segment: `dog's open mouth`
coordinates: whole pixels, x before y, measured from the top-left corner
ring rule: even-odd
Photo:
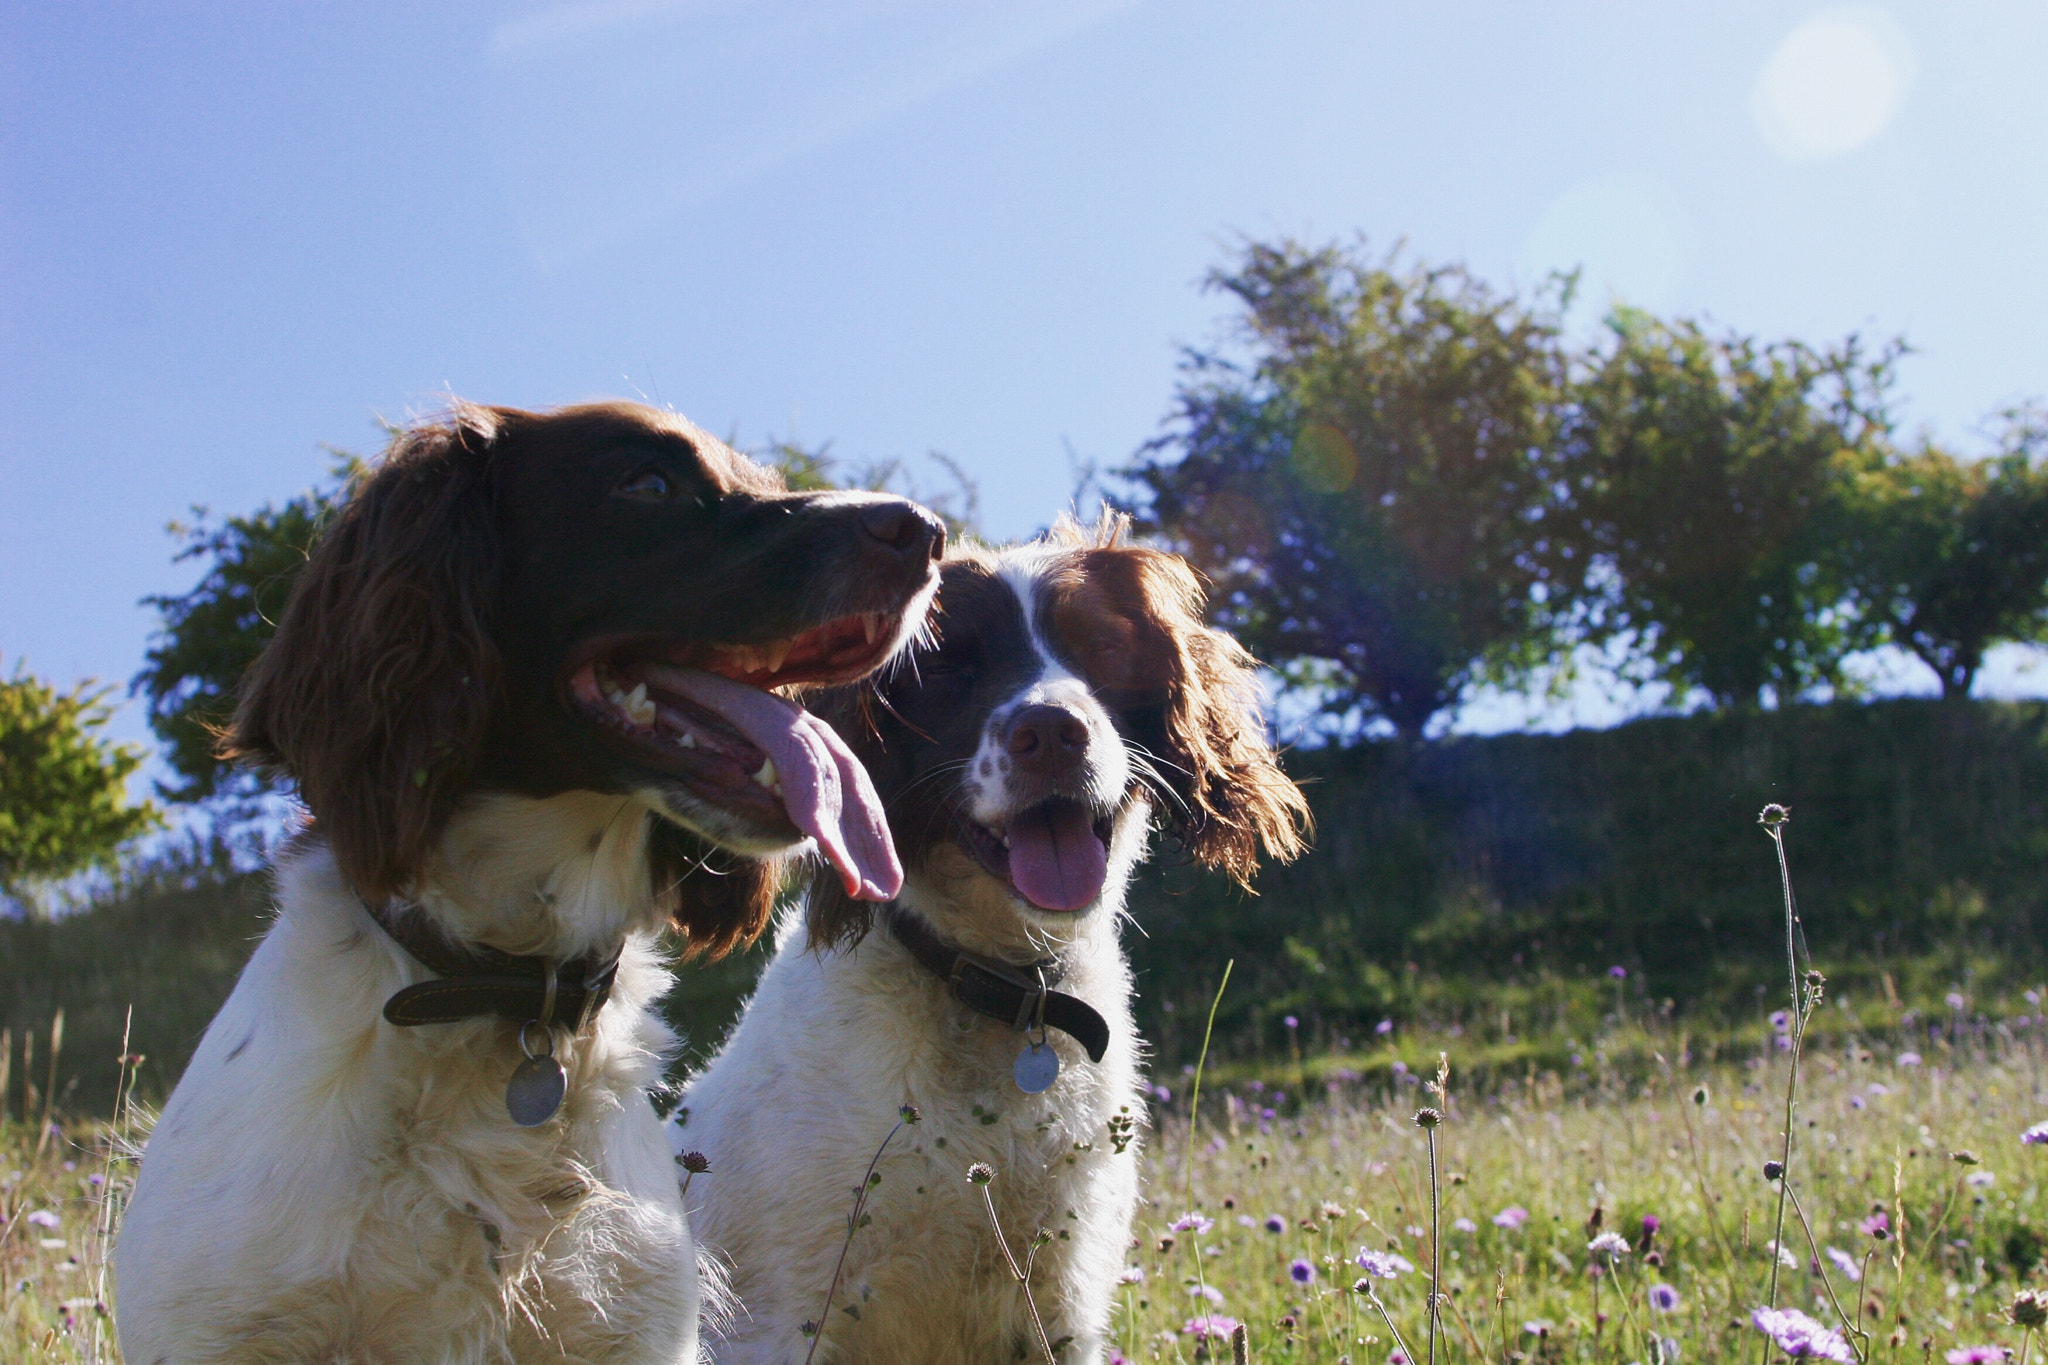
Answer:
[[[863,613],[836,619],[787,639],[752,645],[691,644],[668,647],[636,641],[590,658],[572,671],[566,687],[576,707],[639,765],[674,778],[698,798],[763,831],[809,836],[841,875],[849,896],[885,901],[899,892],[902,875],[879,799],[866,772],[835,731],[768,688],[845,681],[865,675],[895,646],[902,618],[891,613]]]
[[[1107,878],[1107,850],[1112,828],[1112,816],[1096,814],[1080,801],[1054,796],[1013,817],[998,830],[964,818],[962,844],[987,872],[1008,884],[1018,895],[1040,910],[1069,913],[1084,909],[1098,901]]]

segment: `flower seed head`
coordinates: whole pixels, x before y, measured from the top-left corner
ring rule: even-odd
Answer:
[[[2038,1290],[2023,1290],[2016,1294],[2009,1310],[2009,1317],[2014,1324],[2030,1330],[2048,1324],[2048,1291]]]
[[[907,1103],[900,1107],[899,1112],[902,1122],[911,1125],[916,1125],[921,1122],[922,1115],[917,1106]]]
[[[1774,830],[1788,822],[1790,817],[1789,807],[1776,803],[1771,803],[1764,807],[1759,816],[1759,823],[1769,829]]]
[[[1965,1149],[1949,1152],[1950,1159],[1957,1164],[1965,1167],[1979,1164],[1979,1158],[1971,1151]]]
[[[1703,1107],[1709,1102],[1710,1094],[1708,1086],[1701,1084],[1695,1088],[1692,1094],[1692,1100],[1696,1107]]]
[[[976,1186],[985,1186],[991,1183],[995,1174],[994,1169],[986,1163],[977,1162],[968,1167],[967,1178],[969,1183]]]
[[[1785,1168],[1783,1162],[1776,1160],[1769,1160],[1764,1163],[1763,1171],[1765,1178],[1768,1182],[1775,1182],[1782,1178]]]
[[[1418,1127],[1428,1130],[1433,1130],[1442,1122],[1443,1116],[1440,1111],[1432,1107],[1425,1106],[1417,1111],[1414,1117],[1414,1121]]]
[[[693,1150],[684,1152],[675,1157],[675,1161],[688,1173],[693,1175],[708,1173],[710,1166],[708,1159],[702,1152]]]

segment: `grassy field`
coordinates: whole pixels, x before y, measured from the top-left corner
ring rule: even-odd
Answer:
[[[1201,1123],[1189,1143],[1184,1076],[1156,1106],[1141,1155],[1149,1181],[1117,1331],[1128,1361],[1228,1359],[1228,1347],[1190,1325],[1243,1320],[1256,1361],[1386,1362],[1397,1347],[1373,1304],[1353,1290],[1361,1249],[1395,1253],[1412,1269],[1372,1282],[1417,1362],[1429,1359],[1425,1304],[1433,1220],[1439,1227],[1445,1307],[1438,1359],[1671,1365],[1782,1359],[1750,1322],[1768,1297],[1777,1191],[1762,1169],[1779,1155],[1787,1058],[1769,1027],[1708,1051],[1661,1021],[1614,1017],[1562,1071],[1536,1068],[1471,1089],[1461,1083],[1458,1036],[1390,1034],[1370,1056],[1316,1057],[1262,1077],[1224,1070],[1205,1076]],[[1964,1005],[1946,1016],[1813,1031],[1806,1047],[1790,1185],[1805,1221],[1788,1209],[1777,1301],[1837,1327],[1836,1304],[1869,1334],[1846,1342],[1861,1360],[1918,1365],[1972,1348],[2020,1351],[2022,1333],[2003,1317],[2019,1287],[2041,1284],[2048,1236],[2048,1149],[2021,1144],[2019,1133],[2048,1113],[2040,1018],[1983,1019]],[[132,1166],[113,1152],[104,1123],[46,1130],[16,1122],[0,1134],[0,1360],[113,1361],[104,1250]],[[1453,1067],[1437,1143],[1440,1207],[1432,1220],[1427,1139],[1413,1121],[1440,1050]],[[1621,1233],[1630,1249],[1593,1274],[1595,1232]],[[1615,1058],[1649,1057],[1649,1072],[1616,1064]],[[1883,1240],[1865,1230],[1875,1212],[1887,1220]]]

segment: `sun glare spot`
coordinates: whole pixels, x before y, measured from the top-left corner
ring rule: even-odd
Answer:
[[[1814,160],[1845,154],[1869,143],[1892,122],[1911,84],[1914,64],[1910,45],[1896,23],[1882,12],[1858,8],[1821,11],[1795,27],[1779,44],[1764,65],[1751,92],[1751,114],[1768,145],[1785,160]]]

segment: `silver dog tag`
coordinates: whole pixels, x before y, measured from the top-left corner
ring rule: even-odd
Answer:
[[[513,1122],[522,1128],[543,1125],[556,1114],[562,1105],[566,1089],[566,1073],[560,1063],[551,1055],[528,1057],[514,1070],[506,1090],[506,1108]]]
[[[1028,1044],[1019,1054],[1013,1068],[1013,1077],[1020,1090],[1027,1094],[1039,1094],[1050,1088],[1056,1080],[1060,1069],[1059,1058],[1048,1042]]]

